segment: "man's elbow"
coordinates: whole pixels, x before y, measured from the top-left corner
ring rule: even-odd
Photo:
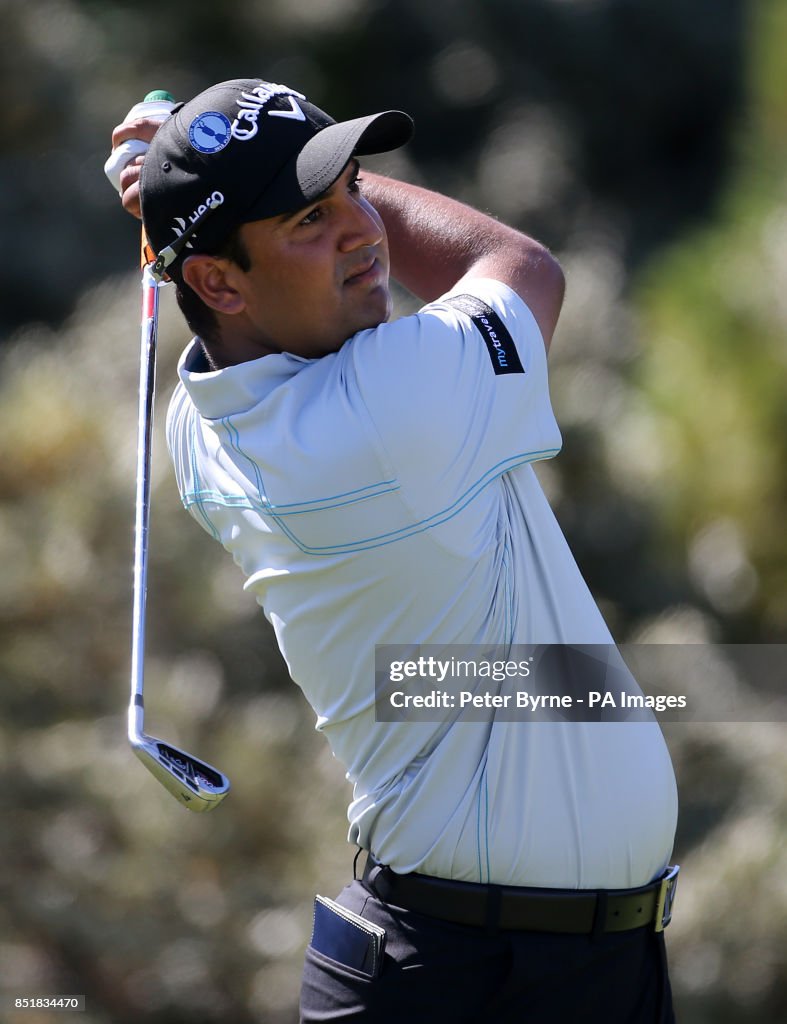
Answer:
[[[565,293],[565,276],[561,265],[546,247],[536,243],[528,252],[522,262],[522,268],[519,277],[519,285],[516,289],[533,313],[548,348],[557,323],[562,306]]]
[[[539,246],[535,259],[535,268],[534,272],[538,279],[541,288],[547,294],[560,306],[563,300],[565,292],[565,275],[559,262],[553,254],[544,246]]]

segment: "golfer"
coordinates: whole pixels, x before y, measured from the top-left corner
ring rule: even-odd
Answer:
[[[183,505],[232,556],[271,624],[288,667],[353,785],[349,839],[365,853],[355,878],[334,901],[318,897],[301,990],[301,1021],[393,1022],[662,1024],[674,1020],[663,938],[675,879],[667,874],[678,810],[673,770],[656,722],[509,721],[494,713],[472,722],[447,712],[422,720],[384,720],[375,701],[375,649],[454,651],[454,645],[610,645],[612,639],[537,481],[532,463],[555,456],[562,445],[548,393],[547,354],[563,299],[564,279],[556,260],[534,239],[450,198],[360,169],[359,158],[405,145],[413,127],[404,112],[388,111],[337,123],[293,87],[250,78],[217,84],[175,110],[161,126],[141,119],[115,129],[113,146],[135,137],[152,143],[121,175],[124,207],[141,214],[151,248],[177,287],[178,303],[195,336],[182,355],[166,433]],[[424,303],[419,312],[391,322],[390,273]]]

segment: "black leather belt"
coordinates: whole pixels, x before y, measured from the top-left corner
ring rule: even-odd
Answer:
[[[403,875],[397,874],[368,855],[362,878],[363,885],[384,902],[455,923],[486,928],[581,934],[624,931],[651,925],[657,931],[663,930],[671,919],[679,866],[669,867],[661,879],[642,887],[622,890],[570,890],[514,887],[458,882],[415,873]]]

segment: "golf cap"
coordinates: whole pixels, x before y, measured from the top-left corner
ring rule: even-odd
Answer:
[[[214,251],[239,224],[298,211],[316,199],[336,181],[351,157],[389,151],[403,145],[412,136],[413,122],[403,111],[392,110],[338,123],[293,88],[256,79],[239,79],[216,84],[186,103],[177,106],[156,133],[143,164],[140,183],[143,224],[151,247],[159,255],[154,271],[160,276],[165,272],[179,280],[183,260],[192,253]]]

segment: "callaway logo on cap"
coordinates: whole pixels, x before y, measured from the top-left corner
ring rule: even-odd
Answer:
[[[181,261],[191,252],[209,252],[219,247],[238,224],[296,211],[314,201],[337,179],[351,157],[389,151],[406,143],[412,135],[412,121],[406,113],[392,110],[338,123],[293,88],[256,79],[230,81],[213,86],[186,103],[177,106],[156,134],[144,162],[140,181],[143,222],[151,247],[161,256],[156,268],[179,278]]]

